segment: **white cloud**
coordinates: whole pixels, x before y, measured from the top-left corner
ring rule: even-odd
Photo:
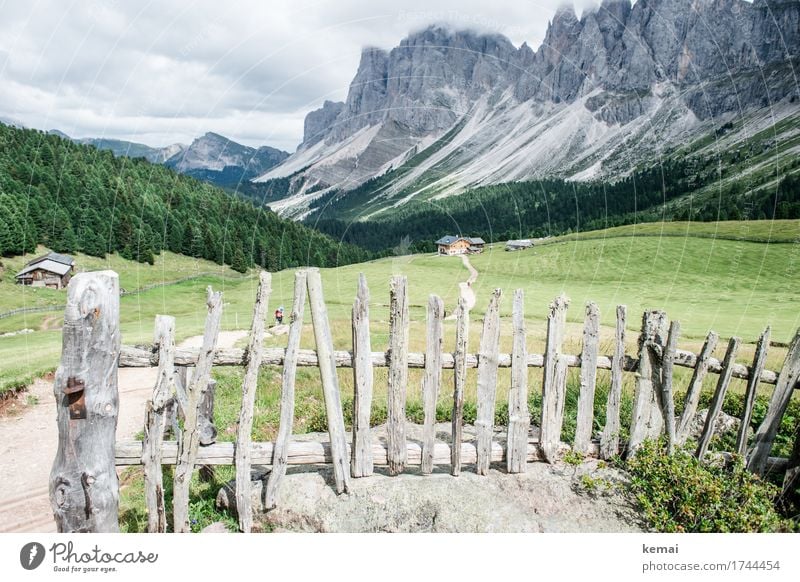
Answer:
[[[325,1],[301,0],[247,1],[225,4],[213,0],[129,2],[116,0],[44,1],[4,3],[0,29],[0,116],[13,118],[40,129],[58,128],[73,136],[104,136],[162,145],[179,141],[184,143],[209,130],[251,145],[269,144],[292,152],[302,137],[303,117],[326,99],[343,99],[358,64],[362,46],[394,47],[411,31],[433,23],[503,33],[517,45],[524,41],[536,48],[543,38],[547,23],[562,0],[521,1],[449,0],[374,0],[368,3],[351,0]],[[595,0],[577,0],[577,10],[595,4]]]

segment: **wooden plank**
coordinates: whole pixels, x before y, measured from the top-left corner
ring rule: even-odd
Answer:
[[[290,319],[290,323],[287,344],[286,360],[283,368],[279,427],[276,440],[271,473],[268,478],[265,494],[265,509],[275,508],[277,504],[277,491],[286,471],[289,444],[292,433],[295,403],[295,384],[297,367],[296,362],[302,333],[304,309],[306,298],[307,275],[304,270],[300,270],[295,273],[294,298]]]
[[[709,332],[700,353],[696,359],[694,369],[684,401],[684,407],[676,431],[676,442],[682,445],[688,437],[690,427],[697,410],[702,389],[702,385],[706,375],[710,368],[711,355],[716,347],[719,338],[717,333],[713,331]]]
[[[221,292],[213,293],[210,286],[207,291],[207,306],[208,312],[206,320],[202,346],[190,386],[187,390],[187,407],[185,411],[184,426],[178,454],[179,461],[175,469],[173,484],[173,511],[174,525],[173,530],[177,533],[191,532],[189,520],[189,493],[191,478],[196,462],[199,444],[198,423],[199,410],[203,395],[209,384],[214,351],[218,338],[223,305]]]
[[[512,356],[511,385],[508,398],[509,420],[507,435],[507,472],[512,473],[522,473],[526,471],[526,457],[529,431],[530,427],[530,416],[528,404],[528,387],[527,348],[524,315],[524,292],[521,288],[514,291],[512,313]]]
[[[696,452],[696,456],[700,461],[704,458],[714,432],[716,420],[722,407],[732,375],[731,365],[734,361],[740,345],[740,339],[736,337],[732,337],[729,342],[723,362],[723,372],[720,376],[712,399]]]
[[[239,529],[247,534],[252,530],[251,474],[252,459],[250,446],[253,422],[255,397],[257,388],[258,374],[262,362],[265,325],[265,318],[268,312],[268,304],[271,291],[271,274],[265,271],[260,271],[247,350],[247,365],[242,386],[242,399],[237,430],[235,463],[236,467],[235,494],[238,511]]]
[[[155,344],[159,346],[159,364],[156,384],[153,391],[152,399],[147,402],[144,428],[143,455],[145,503],[148,518],[148,533],[166,533],[166,516],[161,459],[161,451],[168,420],[165,412],[168,403],[174,402],[175,380],[176,372],[174,364],[175,334],[175,317],[157,314],[155,322]]]
[[[611,373],[611,381],[606,406],[606,422],[601,436],[600,457],[608,460],[619,452],[620,430],[621,425],[620,418],[620,412],[623,377],[623,364],[625,356],[625,341],[626,305],[618,305],[616,311],[616,322],[614,348],[614,354],[612,358]]]
[[[772,329],[768,326],[760,336],[757,343],[750,375],[745,394],[742,417],[737,435],[736,452],[740,455],[744,457],[747,451],[747,443],[748,431],[752,418],[752,414],[759,382],[759,378],[763,370],[769,345],[769,340]]]
[[[452,424],[451,475],[459,476],[462,464],[461,449],[463,433],[463,418],[464,392],[467,370],[467,355],[469,331],[469,314],[464,297],[459,297],[456,315],[456,327],[455,350],[453,355],[454,365],[454,386]]]
[[[358,291],[352,310],[353,373],[354,383],[353,440],[351,459],[351,476],[355,478],[368,476],[373,473],[370,424],[373,393],[373,367],[371,361],[371,344],[369,324],[369,291],[365,277],[362,272],[359,277]]]
[[[348,449],[338,380],[334,356],[333,343],[326,305],[324,301],[321,277],[318,269],[309,269],[307,273],[307,282],[309,301],[317,351],[319,355],[319,367],[325,403],[329,436],[332,450],[334,474],[337,494],[349,491]]]
[[[594,402],[596,383],[598,351],[599,345],[599,308],[594,302],[588,302],[586,307],[581,358],[580,379],[580,390],[578,402],[576,428],[573,448],[577,452],[584,454],[588,452],[592,437],[592,430],[594,422]]]
[[[331,444],[327,442],[291,440],[288,447],[287,462],[288,466],[321,465],[330,465],[332,461]],[[230,465],[234,460],[236,445],[231,442],[219,442],[207,447],[203,447],[199,449],[198,463],[214,466]],[[117,466],[136,466],[141,464],[142,442],[134,440],[116,442],[116,452]],[[271,467],[275,446],[274,442],[250,442],[250,453],[254,466]],[[447,466],[451,464],[452,452],[452,444],[439,440],[434,444],[433,466]],[[375,438],[370,444],[375,466],[384,468],[388,466],[388,448],[384,439]],[[420,467],[422,460],[422,446],[420,442],[407,441],[407,467]],[[464,464],[473,464],[477,462],[477,447],[474,441],[460,443],[459,451]],[[162,459],[165,466],[175,465],[176,459],[177,445],[175,441],[164,441],[162,449]],[[505,463],[507,459],[506,448],[501,441],[493,441],[490,458],[492,463]],[[533,441],[527,444],[525,451],[526,462],[535,462],[544,461],[544,457],[537,442]],[[568,451],[569,447],[562,443],[560,453]],[[589,455],[596,455],[597,450],[595,447]]]
[[[289,444],[288,466],[330,464],[332,459],[329,443],[294,441]],[[234,458],[235,442],[220,442],[199,449],[198,463],[214,466],[231,464]],[[142,441],[131,440],[117,442],[115,448],[117,467],[142,465]],[[270,466],[274,455],[274,442],[253,442],[249,445],[253,465]],[[450,444],[443,442],[436,442],[434,448],[434,465],[450,465],[453,451]],[[375,467],[387,466],[387,450],[386,443],[376,439],[372,444]],[[162,463],[167,466],[176,464],[177,445],[176,441],[165,441],[162,450]],[[477,459],[477,449],[474,442],[463,442],[458,449],[464,463],[475,463]],[[414,442],[407,442],[408,466],[416,466],[421,464],[421,444]],[[537,441],[533,440],[527,444],[527,462],[536,462],[545,460]],[[491,463],[506,462],[506,448],[499,442],[493,442]],[[787,458],[768,457],[767,469],[771,471],[785,471],[787,467]],[[597,457],[600,447],[594,443],[588,456]],[[560,446],[560,452],[566,452],[571,449],[563,442]],[[729,459],[729,454],[721,453],[720,458]]]
[[[673,376],[675,356],[677,348],[677,344],[680,333],[680,323],[673,320],[670,324],[666,345],[664,350],[662,364],[662,378],[660,398],[667,438],[667,453],[671,455],[673,453],[676,442],[675,427],[675,417],[673,393]]]
[[[658,437],[663,427],[663,416],[658,395],[661,390],[661,359],[666,338],[667,326],[666,314],[662,311],[653,310],[643,313],[641,333],[639,339],[639,368],[637,374],[629,441],[627,454],[631,455],[645,439]]]
[[[120,367],[154,367],[158,365],[157,356],[153,346],[123,346],[120,358]],[[247,364],[246,350],[238,348],[224,348],[215,351],[213,366],[243,366]],[[195,366],[199,350],[191,348],[177,348],[175,358],[176,366]],[[265,348],[262,362],[262,366],[279,366],[284,364],[285,348]],[[676,353],[675,366],[695,368],[698,356],[689,351],[678,349]],[[298,367],[318,367],[316,351],[308,349],[301,349],[298,355]],[[348,350],[334,350],[334,358],[337,368],[352,368],[352,352]],[[390,357],[388,352],[371,352],[370,360],[374,368],[388,368]],[[408,352],[408,368],[413,369],[424,369],[424,353]],[[749,367],[738,363],[733,366],[732,378],[749,379]],[[544,368],[544,354],[528,353],[528,367]],[[775,385],[777,381],[777,373],[770,370],[763,370],[760,383]],[[512,364],[512,357],[510,353],[499,353],[497,365],[501,368],[510,368]],[[567,366],[573,368],[580,367],[580,355],[562,354]],[[637,371],[638,359],[626,355],[623,366],[625,371]],[[597,364],[598,369],[611,370],[611,356],[600,355]],[[719,375],[722,363],[714,358],[708,358],[708,371]],[[442,369],[454,369],[453,354],[444,353],[442,359]],[[466,368],[478,368],[478,355],[468,353],[466,359]]]
[[[490,467],[492,441],[496,400],[498,367],[497,362],[499,351],[500,327],[499,304],[502,294],[502,290],[498,288],[493,291],[484,319],[484,324],[480,341],[477,386],[477,411],[475,424],[478,455],[476,471],[480,475],[487,475]]]
[[[409,323],[407,280],[406,276],[396,276],[391,279],[390,296],[390,322],[389,351],[390,357],[388,379],[387,439],[389,451],[389,475],[396,475],[403,472],[406,459],[406,415],[405,411],[408,376],[408,357]]]
[[[114,462],[115,433],[119,406],[117,367],[120,345],[119,314],[119,284],[117,274],[112,271],[77,273],[68,285],[62,337],[62,352],[53,387],[57,409],[58,447],[50,476],[49,491],[51,506],[59,533],[91,532],[95,533],[118,532],[118,482]]]
[[[563,293],[550,304],[547,327],[546,347],[544,357],[542,413],[541,426],[541,444],[547,461],[551,463],[555,461],[557,455],[563,421],[563,413],[565,394],[566,364],[561,352],[565,332],[566,312],[569,304],[569,300]]]
[[[797,383],[800,372],[800,329],[798,329],[791,343],[778,378],[778,382],[774,391],[765,417],[755,434],[753,447],[749,454],[747,466],[750,471],[759,474],[763,474],[765,466],[781,421],[791,398],[793,390]]]
[[[444,305],[442,299],[435,295],[429,295],[427,318],[426,349],[426,364],[422,387],[424,415],[421,474],[430,474],[433,469],[433,454],[435,439],[436,407],[441,383],[442,370],[441,363],[443,340]]]

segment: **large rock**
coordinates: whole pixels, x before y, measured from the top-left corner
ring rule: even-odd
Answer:
[[[728,414],[721,410],[715,421],[714,436],[718,437],[728,434],[735,434],[738,432],[741,420]],[[705,425],[709,409],[702,409],[695,414],[689,427],[689,433],[692,438],[699,439]]]
[[[619,472],[589,460],[578,468],[561,464],[530,463],[525,474],[511,475],[495,465],[487,476],[478,476],[471,466],[466,466],[459,477],[450,476],[447,467],[437,467],[435,474],[422,476],[417,466],[398,476],[390,477],[380,467],[372,477],[351,480],[351,493],[337,496],[333,488],[333,475],[330,466],[294,466],[289,468],[279,491],[278,507],[266,513],[258,513],[255,518],[267,529],[282,531],[323,532],[619,532],[642,531],[642,526],[631,501],[616,486],[626,478]],[[263,486],[266,482],[269,470],[253,471],[253,507],[262,507]],[[231,482],[221,489],[217,501],[219,507],[235,511],[235,483]],[[584,474],[603,484],[604,493],[597,495],[587,493],[580,484]],[[327,435],[303,435],[310,439],[327,440]]]

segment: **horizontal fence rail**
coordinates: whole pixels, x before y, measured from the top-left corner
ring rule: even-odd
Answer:
[[[159,362],[157,345],[124,345],[121,350],[119,367],[157,367]],[[246,349],[238,348],[216,349],[213,358],[213,366],[246,366],[248,362]],[[175,366],[195,366],[200,352],[198,348],[175,348]],[[285,361],[285,348],[264,348],[261,366],[282,366]],[[687,368],[695,368],[699,357],[692,352],[678,349],[675,353],[674,365]],[[319,365],[316,351],[308,349],[299,349],[296,365],[304,367],[315,367]],[[373,367],[389,367],[391,362],[391,351],[382,352],[372,351],[369,359]],[[352,351],[336,350],[334,356],[338,368],[353,368]],[[408,368],[417,369],[425,369],[425,353],[411,352],[408,355]],[[733,363],[731,377],[746,380],[750,378],[750,367],[739,363]],[[773,385],[777,383],[778,372],[765,369],[760,373],[759,382]],[[527,367],[543,368],[545,355],[532,353],[527,356]],[[626,355],[623,360],[623,371],[634,372],[638,369],[639,359]],[[562,354],[568,368],[581,368],[581,355]],[[443,352],[441,356],[441,368],[453,370],[455,362],[453,353]],[[708,360],[708,372],[719,374],[723,371],[723,362],[711,356]],[[497,364],[499,368],[510,368],[512,364],[512,355],[508,353],[498,353]],[[597,369],[608,370],[612,369],[611,356],[599,355],[596,364]],[[466,356],[466,368],[479,368],[479,354],[469,353]]]

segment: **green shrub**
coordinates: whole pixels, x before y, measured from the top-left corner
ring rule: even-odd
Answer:
[[[776,512],[775,501],[779,493],[778,488],[745,470],[742,459],[736,459],[727,466],[700,463],[687,449],[679,449],[671,456],[665,455],[662,441],[646,441],[623,467],[631,476],[630,485],[631,491],[652,528],[661,532],[771,532],[792,530],[792,524]]]

